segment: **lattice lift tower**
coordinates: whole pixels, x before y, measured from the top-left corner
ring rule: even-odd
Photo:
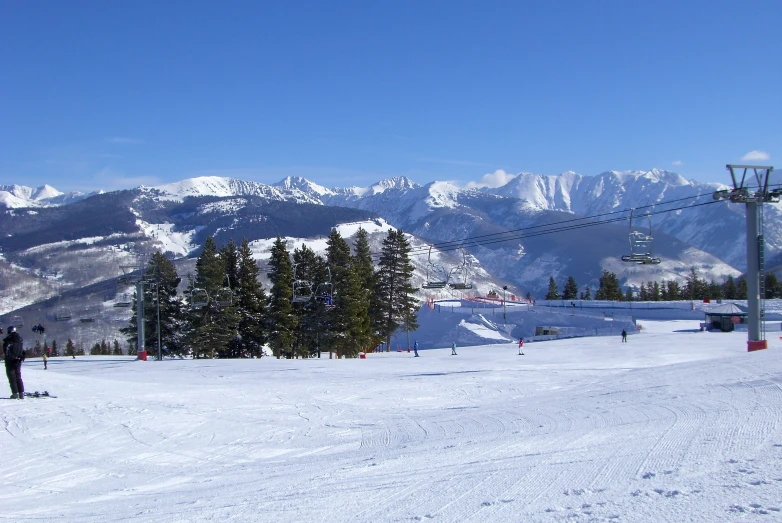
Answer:
[[[748,318],[748,352],[767,348],[762,305],[765,297],[763,219],[762,204],[772,202],[779,202],[782,194],[782,189],[769,190],[769,180],[773,167],[767,166],[735,165],[729,164],[725,167],[730,171],[734,189],[717,191],[713,195],[714,199],[746,204],[747,268],[746,278],[747,286]]]

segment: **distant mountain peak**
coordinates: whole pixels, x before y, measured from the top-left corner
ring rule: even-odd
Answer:
[[[385,179],[378,182],[372,186],[387,190],[405,190],[418,188],[420,186],[405,176],[399,176]]]
[[[289,191],[297,190],[306,193],[314,193],[320,196],[333,193],[334,192],[305,178],[297,176],[289,176],[274,184],[273,186],[282,188]]]
[[[38,200],[46,199],[55,197],[60,196],[64,193],[47,184],[45,184],[34,190],[32,195],[33,199]]]

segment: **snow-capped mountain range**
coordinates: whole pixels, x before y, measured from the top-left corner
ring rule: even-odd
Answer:
[[[445,180],[420,185],[405,177],[388,178],[368,187],[327,188],[301,177],[288,177],[273,185],[224,177],[199,177],[163,185],[109,193],[64,194],[47,185],[36,189],[16,185],[0,187],[0,225],[5,233],[0,245],[8,261],[24,259],[34,266],[31,249],[86,237],[102,239],[126,236],[183,257],[195,254],[208,234],[219,242],[246,237],[252,241],[281,235],[305,240],[319,236],[336,224],[379,218],[442,251],[449,252],[443,271],[453,270],[468,253],[475,269],[495,278],[495,285],[507,282],[521,292],[544,293],[551,275],[561,286],[570,274],[583,286],[589,283],[593,290],[603,269],[616,272],[623,283],[636,287],[647,280],[680,279],[694,266],[702,277],[719,281],[744,270],[746,255],[744,205],[713,201],[712,192],[728,187],[722,184],[692,182],[673,172],[655,169],[648,171],[609,171],[590,177],[569,171],[555,176],[521,172],[501,187],[465,189]],[[637,209],[633,229],[654,233],[653,252],[664,260],[658,266],[639,266],[618,261],[628,250],[630,209]],[[782,252],[782,207],[778,203],[764,205],[766,259],[771,261]],[[424,279],[427,270],[437,270],[425,254],[419,253],[418,264]]]

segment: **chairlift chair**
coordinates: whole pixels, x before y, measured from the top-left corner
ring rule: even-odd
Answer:
[[[214,302],[216,306],[223,307],[231,306],[233,302],[233,294],[230,288],[222,288],[215,293]]]
[[[333,283],[331,281],[331,275],[330,270],[327,266],[328,277],[328,281],[322,283],[318,285],[316,292],[316,298],[322,301],[327,309],[331,309],[335,308],[334,298],[335,296]]]
[[[71,310],[66,307],[58,307],[54,313],[54,317],[55,321],[67,321],[71,320],[72,316]]]
[[[463,260],[462,265],[458,266],[451,270],[449,277],[449,281],[448,286],[453,289],[458,290],[468,290],[473,288],[473,284],[469,282],[469,265],[467,261],[466,252],[462,248]],[[452,274],[461,275],[461,281],[455,281],[451,282]]]
[[[301,303],[308,302],[312,297],[312,283],[306,280],[294,280],[293,284],[293,288],[292,303]]]
[[[625,262],[640,264],[660,264],[662,260],[658,257],[653,257],[651,248],[652,240],[652,230],[651,217],[649,213],[644,214],[648,218],[649,230],[649,234],[633,229],[634,209],[631,209],[630,220],[630,231],[629,235],[630,251],[630,255],[622,255],[621,260]]]
[[[226,279],[227,285],[223,287],[217,291],[214,296],[214,303],[219,307],[227,307],[233,305],[233,293],[230,282],[230,277],[226,274]]]
[[[444,289],[448,284],[448,274],[446,274],[444,268],[440,265],[433,263],[431,259],[432,246],[430,246],[427,263],[426,274],[426,282],[422,285],[422,289]],[[445,279],[436,280],[435,277],[438,273],[444,275]],[[430,271],[432,272],[433,278],[430,280]]]
[[[114,307],[123,308],[127,308],[131,307],[132,303],[130,294],[128,293],[123,293],[121,298],[116,302],[115,301]]]
[[[197,288],[193,288],[191,292],[190,299],[190,303],[191,307],[200,308],[208,305],[209,301],[209,295],[205,289]]]
[[[313,284],[310,280],[297,279],[296,275],[297,267],[297,263],[293,268],[292,297],[292,303],[302,303],[307,302],[313,297]]]

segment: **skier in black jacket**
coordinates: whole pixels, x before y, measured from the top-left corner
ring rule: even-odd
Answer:
[[[11,399],[24,399],[24,387],[21,374],[21,368],[25,355],[23,347],[23,339],[16,331],[14,325],[7,328],[9,333],[3,340],[3,348],[5,359],[5,364],[6,372],[12,392]]]

